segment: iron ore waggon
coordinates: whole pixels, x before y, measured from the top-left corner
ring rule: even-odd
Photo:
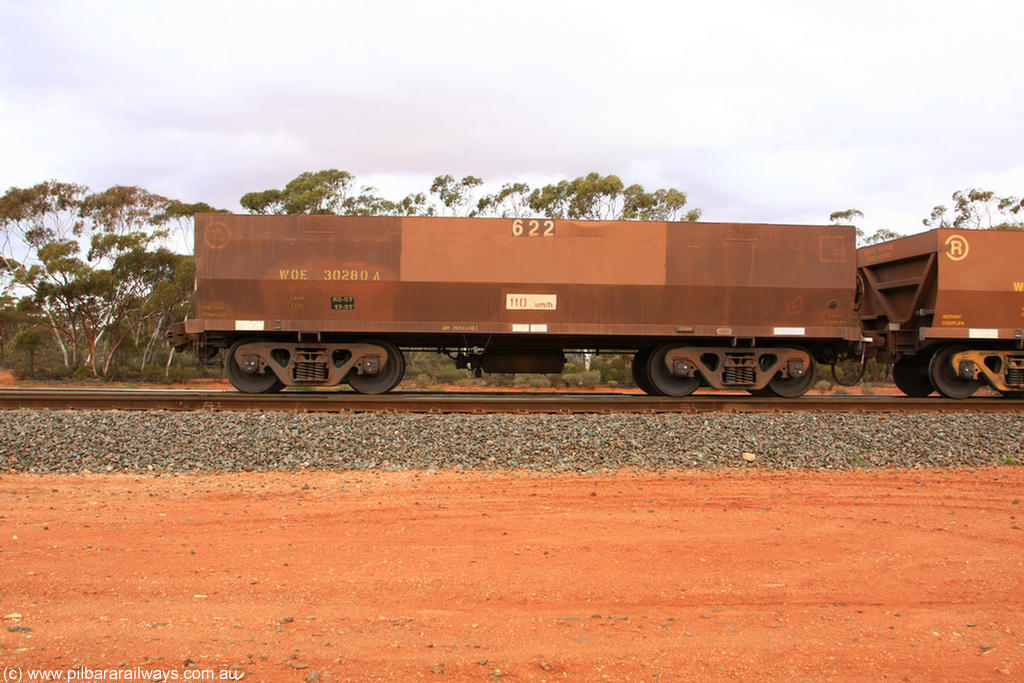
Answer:
[[[1022,334],[1024,327],[1024,233],[1012,231],[938,229],[858,249],[859,276],[865,294],[860,312],[865,334],[873,338],[879,361],[890,362],[895,383],[908,396],[926,396],[936,390],[947,398],[967,398],[985,384],[1005,396],[1024,397],[1024,356]]]
[[[860,351],[863,340],[857,309],[857,253],[853,227],[751,224],[299,215],[281,216],[202,214],[195,219],[196,317],[174,326],[167,336],[178,350],[190,348],[207,360],[222,352],[229,379],[240,392],[274,392],[286,386],[331,386],[346,382],[359,393],[385,393],[396,386],[404,374],[403,349],[431,349],[450,354],[459,366],[499,373],[559,373],[568,351],[585,350],[634,353],[633,378],[648,393],[683,397],[702,385],[787,396],[801,396],[815,381],[815,364]]]

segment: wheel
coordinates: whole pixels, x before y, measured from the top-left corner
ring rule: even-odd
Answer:
[[[656,392],[662,395],[676,397],[684,397],[694,392],[701,385],[701,378],[698,373],[691,377],[678,377],[672,374],[665,363],[666,354],[679,347],[665,345],[655,350],[647,360],[646,367],[651,386]]]
[[[919,398],[927,396],[935,391],[929,373],[929,358],[925,356],[904,356],[895,362],[892,368],[892,375],[895,384],[906,396]]]
[[[964,399],[975,393],[982,383],[979,379],[966,380],[960,377],[952,365],[951,360],[952,356],[967,349],[959,346],[952,345],[941,348],[932,358],[929,365],[929,374],[932,382],[939,393],[948,398],[955,399]]]
[[[365,394],[382,394],[389,391],[399,384],[404,375],[405,363],[402,352],[392,344],[387,342],[371,342],[385,349],[387,354],[387,361],[377,373],[360,375],[354,369],[347,375],[346,380],[355,392]]]
[[[786,398],[796,398],[801,396],[814,385],[816,378],[816,365],[811,357],[809,365],[802,376],[785,378],[777,376],[770,380],[767,387],[771,392],[778,396]],[[797,349],[802,351],[805,349]]]
[[[280,391],[285,385],[278,378],[272,370],[267,370],[262,373],[247,373],[235,360],[237,349],[246,344],[262,341],[262,340],[249,338],[237,341],[233,344],[225,356],[225,368],[228,378],[233,386],[239,391],[252,394],[261,393],[272,393]]]
[[[1024,398],[1024,391],[1015,390],[1011,391],[1004,391],[1000,390],[999,392],[1002,397],[1012,399],[1019,399]]]
[[[651,349],[641,349],[636,352],[633,359],[631,369],[633,379],[636,385],[646,393],[650,395],[659,395],[653,386],[647,373],[647,369],[651,353]]]

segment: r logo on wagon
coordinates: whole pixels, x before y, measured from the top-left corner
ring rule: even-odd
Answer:
[[[967,257],[969,250],[969,244],[965,237],[961,235],[952,235],[945,241],[946,250],[946,254],[952,261],[961,261]]]
[[[219,221],[210,224],[204,232],[203,237],[204,242],[212,249],[220,249],[227,245],[232,237],[229,229],[225,223]]]

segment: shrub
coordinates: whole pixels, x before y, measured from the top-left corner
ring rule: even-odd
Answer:
[[[461,380],[468,379],[471,377],[471,372],[466,369],[459,369],[452,365],[447,367],[443,367],[438,370],[436,376],[438,381],[442,383],[453,384]]]
[[[548,388],[552,385],[546,376],[537,374],[524,374],[515,376],[515,386],[533,389],[539,389]]]
[[[562,379],[570,386],[577,386],[590,388],[595,386],[601,382],[601,373],[596,370],[584,371],[575,372],[562,372]]]
[[[491,373],[485,375],[487,386],[504,387],[509,387],[513,386],[515,379],[515,375],[511,373]]]
[[[592,362],[592,370],[597,370],[601,375],[602,380],[607,382],[626,383],[632,383],[632,373],[625,360],[621,355],[613,355],[611,356],[599,357]]]
[[[822,393],[826,392],[832,388],[833,384],[830,380],[826,379],[822,379],[815,382],[814,389]]]

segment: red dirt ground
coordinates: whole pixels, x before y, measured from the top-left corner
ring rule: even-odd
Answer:
[[[1024,534],[1021,528],[1024,467],[970,471],[888,471],[833,473],[689,472],[554,476],[517,473],[383,472],[141,477],[129,475],[0,475],[0,664],[27,677],[33,666],[92,672],[168,670],[173,681],[208,672],[259,681],[963,681],[1024,680]]]

